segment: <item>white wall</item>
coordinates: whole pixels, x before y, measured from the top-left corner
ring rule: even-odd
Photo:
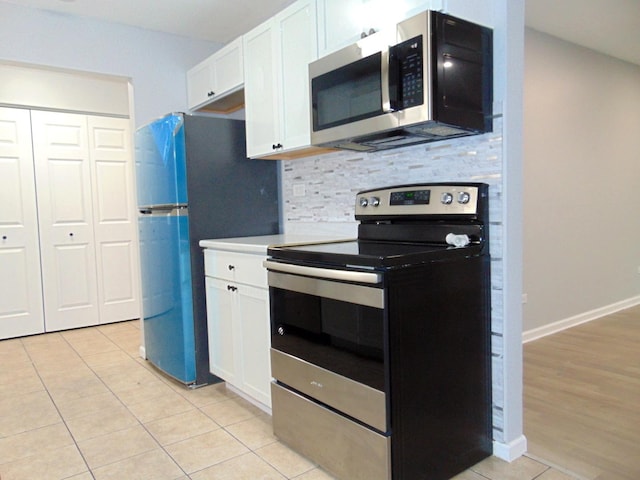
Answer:
[[[524,330],[532,335],[548,333],[556,328],[597,316],[601,313],[640,301],[640,247],[640,67],[575,45],[531,29],[526,29],[524,117],[524,291],[528,297],[524,309]]]
[[[127,77],[131,79],[134,90],[136,126],[139,126],[166,113],[174,111],[187,111],[186,84],[186,71],[219,48],[218,44],[100,21],[66,15],[0,2],[0,60],[30,63]]]

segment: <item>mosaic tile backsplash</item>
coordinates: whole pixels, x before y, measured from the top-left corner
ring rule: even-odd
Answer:
[[[490,246],[492,261],[492,328],[494,427],[494,440],[501,442],[503,438],[503,373],[502,236],[502,178],[503,162],[502,121],[497,119],[492,133],[367,154],[343,151],[324,155],[282,162],[282,190],[284,225],[284,233],[306,233],[356,237],[357,223],[354,218],[354,206],[357,192],[374,188],[424,182],[484,182],[490,185]]]

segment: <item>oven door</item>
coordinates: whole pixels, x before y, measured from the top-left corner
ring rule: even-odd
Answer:
[[[272,375],[279,383],[287,386],[364,423],[383,433],[387,431],[384,355],[385,334],[384,294],[379,273],[357,272],[298,266],[267,261],[269,284],[271,316]]]

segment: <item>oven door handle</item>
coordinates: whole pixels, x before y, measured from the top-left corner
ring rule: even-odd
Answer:
[[[380,273],[353,271],[339,270],[305,266],[275,262],[270,260],[264,260],[263,265],[269,270],[313,277],[371,284],[377,284],[381,282],[382,277]]]

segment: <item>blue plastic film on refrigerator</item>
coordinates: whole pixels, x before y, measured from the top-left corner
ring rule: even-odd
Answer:
[[[149,125],[156,149],[160,157],[164,162],[165,165],[175,162],[175,154],[174,143],[172,139],[176,134],[179,129],[184,123],[182,116],[174,115],[169,115],[159,120],[154,122]]]
[[[185,383],[194,383],[196,378],[194,350],[195,346],[189,246],[188,217],[168,214],[141,216],[139,223],[140,229],[142,282],[145,287],[143,294],[143,315],[146,357],[151,363],[175,378]]]
[[[136,130],[136,173],[138,200],[138,206],[143,207],[162,205],[187,204],[186,167],[186,158],[184,134],[184,119],[182,114],[170,114]]]

